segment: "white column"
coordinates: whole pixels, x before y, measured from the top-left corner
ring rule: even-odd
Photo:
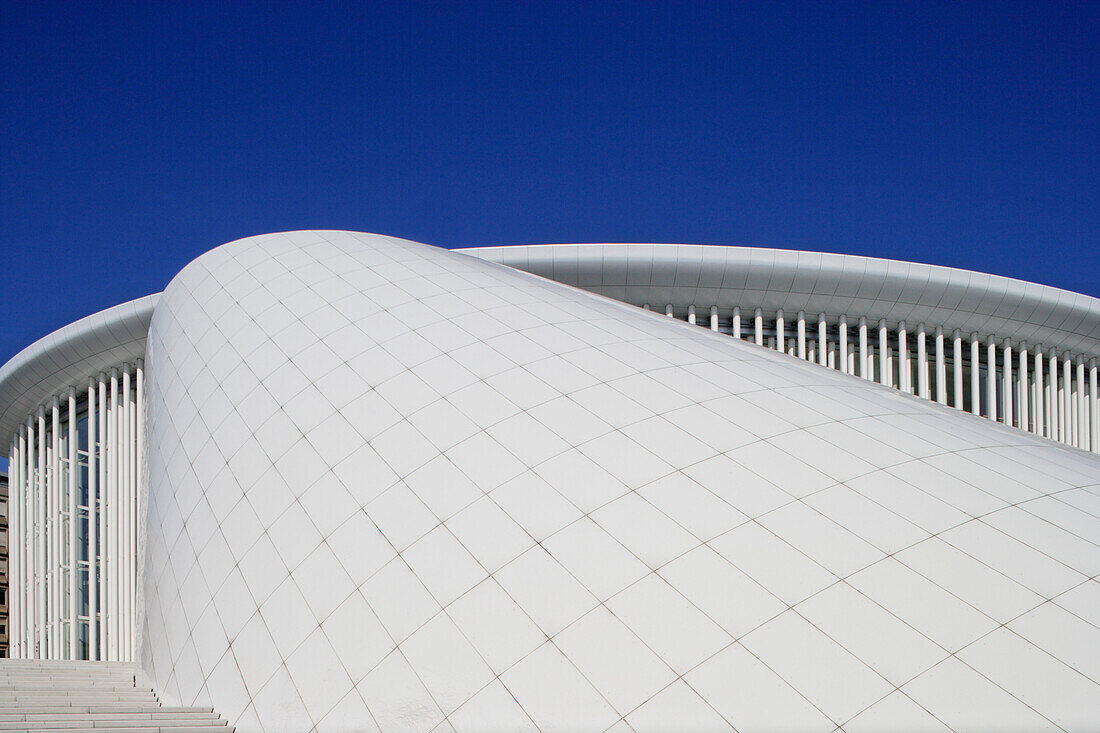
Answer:
[[[1006,338],[1003,343],[1002,392],[1002,413],[1001,420],[1005,425],[1012,426],[1014,422],[1013,417],[1013,392],[1014,384],[1012,376],[1013,360],[1012,349],[1010,340]]]
[[[827,350],[828,346],[826,318],[824,313],[818,314],[816,343],[817,349],[817,363],[823,365],[827,365]]]
[[[21,425],[18,432],[13,438],[12,454],[9,464],[9,578],[9,648],[12,658],[25,658],[23,642],[23,622],[22,589],[24,585],[22,566],[24,554],[23,545],[25,531],[22,508],[24,493],[22,478],[22,445],[24,441],[23,429]]]
[[[1056,350],[1052,349],[1049,359],[1049,370],[1050,420],[1050,438],[1061,442],[1064,431],[1064,418],[1061,408],[1061,391],[1059,383],[1059,364]]]
[[[1019,356],[1018,393],[1019,415],[1019,428],[1026,431],[1030,429],[1029,412],[1029,405],[1030,399],[1028,373],[1029,357],[1027,343],[1023,341],[1020,345]]]
[[[797,315],[797,354],[800,359],[807,360],[806,341],[806,332],[805,313],[800,310]]]
[[[839,361],[839,367],[842,372],[846,374],[850,373],[848,357],[849,353],[848,334],[848,327],[846,315],[841,315],[838,322]]]
[[[977,333],[971,334],[970,351],[970,377],[971,399],[971,412],[976,415],[981,415],[980,386],[980,359],[979,338]]]
[[[22,528],[20,507],[22,498],[22,490],[20,482],[20,431],[15,431],[12,437],[11,454],[9,460],[9,536],[8,540],[9,574],[9,653],[12,658],[22,658],[21,621],[22,612],[18,590],[22,585],[20,566],[22,557],[22,538],[24,533]]]
[[[947,404],[946,366],[945,337],[942,327],[937,326],[935,331],[936,389],[936,401],[943,405]]]
[[[119,389],[117,369],[112,369],[110,377],[110,392],[108,406],[108,443],[106,455],[108,483],[108,527],[105,537],[108,543],[108,604],[107,608],[108,636],[110,650],[109,661],[120,661],[119,561],[120,556],[119,537],[118,492],[118,420]]]
[[[133,438],[131,365],[124,365],[122,375],[122,420],[123,428],[120,432],[120,456],[121,460],[120,475],[120,557],[121,634],[120,643],[123,661],[131,661],[131,601],[132,579],[130,569],[133,552],[131,544],[132,498],[132,466]]]
[[[754,321],[755,341],[756,345],[761,346],[764,344],[763,337],[763,320],[761,308],[756,308],[754,314]]]
[[[926,338],[927,340],[925,323],[918,324],[917,339],[917,363],[918,395],[925,399],[931,399],[930,392],[930,370],[927,349]]]
[[[108,523],[109,505],[109,483],[107,479],[107,468],[109,460],[107,454],[108,439],[107,400],[107,376],[101,372],[98,378],[97,398],[98,402],[98,432],[100,445],[99,450],[98,482],[100,507],[98,516],[100,564],[99,573],[99,603],[98,634],[100,642],[100,660],[110,660],[109,645],[110,637],[107,618],[109,599],[108,573],[109,565],[109,527]]]
[[[8,599],[8,631],[9,658],[19,658],[18,613],[18,604],[14,596],[14,590],[20,586],[16,565],[19,553],[18,547],[19,529],[18,513],[16,508],[19,494],[18,487],[18,470],[17,465],[18,457],[16,439],[13,433],[8,456]]]
[[[1069,353],[1064,351],[1063,356],[1061,390],[1061,409],[1065,424],[1062,441],[1073,446],[1076,432],[1075,417],[1076,410],[1073,399],[1073,382],[1071,360]]]
[[[68,659],[73,660],[78,659],[78,609],[77,605],[78,583],[77,527],[79,518],[77,487],[78,465],[76,396],[75,389],[70,387],[68,397],[68,459],[69,463],[68,482],[69,534],[68,559],[69,572],[68,577],[69,638],[68,643]]]
[[[141,496],[141,479],[144,473],[145,449],[145,386],[144,361],[139,359],[135,365],[134,439],[134,456],[132,490],[133,495],[132,504],[131,539],[132,550],[131,555],[131,577],[132,589],[131,612],[131,661],[134,661],[135,642],[138,632],[137,599],[138,595],[137,580],[137,566],[139,530],[139,518],[143,516]]]
[[[96,574],[96,558],[98,550],[97,524],[98,518],[96,506],[98,485],[96,445],[97,437],[96,383],[94,379],[89,379],[87,404],[88,408],[87,428],[88,462],[88,585],[89,604],[88,657],[92,661],[100,659],[98,644],[99,639],[96,612],[98,601],[98,586]]]
[[[996,344],[992,335],[987,338],[987,346],[986,405],[987,417],[993,420],[997,420],[997,401],[996,396],[997,390],[996,377],[997,373],[996,364]]]
[[[1043,350],[1041,346],[1036,346],[1034,356],[1035,390],[1034,419],[1034,434],[1042,436],[1047,435],[1044,410],[1049,409],[1043,378],[1044,362]]]
[[[899,378],[898,388],[902,391],[912,394],[912,386],[910,382],[911,376],[906,323],[903,321],[899,323],[897,332],[898,336],[898,370]]]
[[[716,333],[719,329],[719,315],[717,306],[712,306],[710,310],[710,329]],[[733,334],[735,338],[740,339],[740,309],[735,307],[734,312]]]
[[[666,317],[674,317],[674,311],[672,303],[666,305],[665,312]]]
[[[858,322],[859,364],[859,376],[865,379],[870,379],[870,371],[871,367],[870,358],[868,347],[868,330],[866,318],[861,316]]]
[[[1088,450],[1088,414],[1089,410],[1086,393],[1085,378],[1085,364],[1082,357],[1078,356],[1076,361],[1077,379],[1077,434],[1076,447]]]
[[[39,646],[37,658],[48,659],[48,620],[47,595],[48,547],[47,520],[48,522],[46,443],[45,444],[46,426],[44,407],[40,407],[38,414],[38,475],[37,479],[38,509],[38,523],[39,527],[37,556],[38,564],[37,602],[38,618],[38,642]]]
[[[37,548],[37,532],[38,524],[36,463],[35,454],[37,446],[35,435],[35,423],[33,417],[28,416],[26,428],[27,446],[25,453],[26,517],[27,535],[25,543],[27,558],[25,563],[26,633],[27,658],[32,659],[38,658],[37,629]]]
[[[892,386],[892,378],[889,359],[890,351],[888,340],[888,336],[887,325],[885,319],[880,319],[879,324],[879,382],[884,385],[888,386]]]
[[[61,523],[60,438],[60,405],[56,394],[51,400],[51,427],[47,481],[49,498],[48,539],[48,563],[49,651],[51,659],[62,659],[61,630],[62,611],[60,593],[62,564],[60,539],[61,535]]]
[[[963,374],[963,362],[962,339],[960,331],[955,329],[952,335],[953,357],[953,406],[957,409],[963,409],[964,399]]]
[[[783,353],[786,353],[784,316],[782,309],[778,309],[776,316],[776,350]]]
[[[688,322],[692,325],[697,325],[696,310],[696,305],[689,305],[688,314]]]
[[[25,616],[24,625],[25,629],[24,642],[26,649],[25,658],[31,659],[36,658],[36,628],[37,612],[35,604],[36,596],[36,576],[37,562],[36,555],[37,541],[36,537],[37,511],[35,504],[36,489],[35,484],[34,462],[35,440],[33,424],[33,418],[28,417],[25,431],[21,430],[21,435],[25,432],[26,436],[23,474],[25,490],[25,510],[24,514],[26,531],[24,547],[26,557],[24,563],[24,585],[23,589]]]
[[[1098,393],[1098,373],[1097,358],[1091,358],[1089,367],[1090,397],[1090,440],[1091,450],[1095,453],[1100,453],[1100,393]]]

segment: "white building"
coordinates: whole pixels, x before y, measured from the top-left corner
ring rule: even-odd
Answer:
[[[838,730],[1095,730],[1100,724],[1100,458],[1096,357],[1100,356],[1100,300],[979,273],[866,258],[760,249],[658,245],[582,245],[445,250],[393,238],[346,232],[293,232],[249,238],[218,247],[187,266],[163,292],[78,321],[28,347],[0,370],[0,434],[10,437],[12,656],[138,660],[168,702],[213,705],[240,730]]]

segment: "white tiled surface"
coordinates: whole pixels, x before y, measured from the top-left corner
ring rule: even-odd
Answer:
[[[680,729],[796,730],[1090,729],[1100,721],[1098,573],[1100,569],[1100,462],[1097,458],[695,327],[459,254],[391,238],[342,232],[297,232],[240,240],[199,257],[172,282],[155,310],[149,340],[149,491],[142,662],[168,702],[212,704],[242,730],[657,730]]]

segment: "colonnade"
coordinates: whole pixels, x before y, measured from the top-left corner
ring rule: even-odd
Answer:
[[[691,305],[686,308],[687,320],[797,357],[1012,426],[1081,449],[1100,453],[1100,393],[1098,389],[1098,358],[1042,345],[1034,345],[988,334],[966,333],[932,324],[899,322],[891,324],[884,319],[797,313],[792,320],[783,310],[765,313],[759,308],[721,312],[717,306],[702,307]],[[673,317],[684,308],[665,305],[665,315]],[[702,321],[698,314],[709,312],[709,319]]]
[[[144,369],[141,361],[96,375],[39,407],[12,438],[9,455],[9,571],[11,592],[9,600],[9,645],[13,658],[133,661],[136,618],[136,568],[139,507],[138,488],[144,457]]]

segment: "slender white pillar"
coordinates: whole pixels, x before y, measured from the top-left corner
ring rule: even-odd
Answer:
[[[37,639],[39,647],[36,657],[42,659],[49,659],[48,644],[48,608],[47,580],[48,562],[48,534],[47,530],[48,512],[46,445],[46,424],[44,407],[40,407],[38,413],[38,474],[37,478],[38,510],[38,575],[37,590],[38,630]]]
[[[1001,421],[1006,425],[1012,426],[1014,422],[1013,407],[1013,394],[1014,384],[1012,374],[1013,357],[1010,339],[1005,339],[1003,344],[1002,389],[1002,412]]]
[[[992,335],[987,338],[986,408],[987,417],[993,420],[997,420],[997,373],[996,344]]]
[[[144,474],[145,456],[145,387],[144,361],[139,359],[135,366],[134,443],[134,460],[131,535],[131,581],[132,585],[131,616],[131,661],[135,661],[135,640],[138,634],[137,595],[137,563],[139,544],[139,518],[143,516],[141,494],[141,478]]]
[[[1048,365],[1049,363],[1050,427],[1050,438],[1061,442],[1064,431],[1064,418],[1061,407],[1061,389],[1059,383],[1059,364],[1056,350],[1051,349]]]
[[[133,661],[133,635],[136,555],[134,541],[134,532],[136,484],[136,415],[134,393],[137,384],[133,373],[134,365],[126,365],[124,377],[124,403],[126,428],[122,436],[125,443],[123,454],[125,459],[124,472],[124,485],[125,489],[122,505],[124,514],[123,533],[124,540],[123,565],[124,614],[123,619],[124,628],[123,642],[126,661]]]
[[[1044,365],[1044,359],[1042,346],[1036,346],[1034,356],[1035,389],[1034,422],[1034,434],[1042,436],[1047,435],[1046,430],[1045,411],[1049,409],[1043,377]]]
[[[692,325],[697,325],[696,309],[696,305],[689,305],[688,314],[688,322]]]
[[[953,407],[962,410],[964,401],[962,343],[961,332],[956,328],[952,335],[953,363]]]
[[[97,524],[97,492],[98,486],[96,445],[97,437],[96,385],[94,379],[89,379],[87,404],[88,408],[87,426],[88,470],[88,608],[89,623],[88,628],[88,659],[95,661],[100,659],[98,645],[98,625],[96,615],[98,604],[98,586],[96,568],[96,561],[98,549]]]
[[[36,568],[36,523],[37,513],[34,504],[35,494],[33,453],[35,448],[35,443],[32,418],[28,417],[25,429],[21,429],[21,437],[25,434],[25,449],[23,453],[23,478],[25,502],[24,514],[26,530],[24,545],[25,556],[23,577],[24,581],[23,591],[24,599],[24,632],[25,658],[31,659],[35,658],[36,618],[35,596]]]
[[[25,581],[26,611],[26,632],[27,658],[36,659],[38,646],[37,641],[37,532],[38,527],[37,496],[37,485],[35,455],[36,446],[34,417],[28,416],[26,428],[27,441],[25,455],[26,514],[27,536],[25,544],[27,556]]]
[[[820,313],[818,317],[817,328],[817,362],[822,365],[827,365],[827,359],[826,355],[828,346],[826,317],[824,313]]]
[[[710,329],[716,333],[719,329],[719,315],[717,306],[711,306],[710,313]],[[740,312],[739,308],[735,307],[733,321],[733,336],[738,339],[741,339],[740,326]]]
[[[806,339],[806,330],[805,313],[800,310],[797,315],[797,354],[800,359],[807,360]]]
[[[776,349],[780,352],[786,353],[784,316],[781,308],[777,312],[775,321],[776,325]]]
[[[880,318],[879,325],[879,382],[884,385],[888,386],[892,386],[890,363],[890,348],[888,342],[888,334],[886,320]]]
[[[110,377],[110,391],[108,407],[108,443],[106,455],[108,470],[108,528],[105,537],[108,542],[108,605],[106,610],[108,625],[108,636],[110,651],[108,659],[112,661],[120,661],[119,557],[120,558],[118,502],[118,464],[119,390],[118,369],[112,369]]]
[[[947,405],[946,362],[945,337],[942,327],[937,326],[935,332],[935,355],[936,373],[935,377],[936,387],[936,401],[943,405]]]
[[[13,658],[25,658],[23,622],[24,614],[22,589],[24,585],[22,565],[25,554],[23,546],[26,533],[23,515],[23,501],[25,494],[23,483],[22,454],[25,439],[22,425],[13,440],[13,449],[9,467],[9,566],[10,572],[9,593],[9,649]]]
[[[1071,358],[1068,352],[1063,352],[1061,391],[1061,409],[1064,420],[1063,442],[1070,445],[1074,444],[1076,428],[1075,421],[1075,406],[1073,398],[1073,384]]]
[[[919,323],[917,333],[917,361],[918,395],[925,399],[931,399],[930,390],[930,371],[926,339],[927,339],[925,323]]]
[[[971,400],[971,410],[972,414],[981,415],[980,386],[980,359],[979,338],[976,332],[971,335],[970,348],[970,378]]]
[[[838,322],[839,364],[840,370],[846,374],[850,373],[849,357],[848,324],[846,315],[840,315]]]
[[[56,394],[51,400],[51,427],[47,467],[47,483],[49,500],[48,513],[48,556],[47,565],[48,571],[49,653],[51,659],[62,659],[61,630],[62,611],[60,590],[62,564],[60,540],[61,536],[61,523],[60,438],[60,403]]]
[[[8,584],[8,628],[9,658],[16,658],[20,657],[19,650],[18,619],[19,615],[18,603],[13,594],[16,588],[20,587],[17,566],[19,551],[18,545],[20,536],[17,504],[19,495],[18,482],[19,471],[17,465],[18,458],[16,437],[13,433],[8,456]]]
[[[898,387],[901,391],[912,393],[909,352],[908,347],[906,323],[903,321],[899,323],[897,332],[898,336]]]
[[[74,388],[70,387],[68,397],[68,502],[69,528],[68,559],[68,610],[69,624],[68,659],[75,660],[79,658],[78,641],[78,574],[77,529],[79,518],[77,487],[78,468],[76,393]]]
[[[1091,358],[1089,367],[1090,397],[1090,449],[1095,453],[1100,453],[1100,393],[1098,393],[1098,367],[1096,358]]]
[[[1026,431],[1030,430],[1029,411],[1029,404],[1030,400],[1028,375],[1029,357],[1027,342],[1021,342],[1019,352],[1019,369],[1017,381],[1017,390],[1019,410],[1019,428]]]
[[[1086,393],[1085,372],[1085,364],[1081,356],[1078,356],[1076,361],[1077,381],[1077,426],[1076,447],[1088,450],[1088,414],[1089,410]]]
[[[666,305],[665,312],[666,317],[674,317],[674,310],[673,305],[670,303]]]
[[[865,379],[871,379],[870,370],[872,366],[868,346],[868,328],[866,318],[861,316],[858,322],[859,362],[859,376]]]
[[[110,660],[108,643],[109,639],[107,617],[109,591],[107,582],[109,545],[108,534],[108,500],[109,488],[107,478],[108,459],[107,454],[108,435],[107,406],[107,379],[105,374],[101,372],[98,378],[97,396],[98,404],[97,420],[98,424],[99,449],[98,474],[99,506],[98,518],[100,562],[98,576],[98,585],[99,603],[96,608],[98,615],[97,620],[99,643],[99,660]]]
[[[754,320],[755,342],[757,346],[763,346],[764,342],[763,337],[763,317],[761,308],[756,308],[754,312]]]
[[[131,436],[131,377],[129,365],[124,365],[121,374],[121,393],[119,443],[120,471],[119,490],[120,582],[120,655],[123,660],[129,661],[130,630],[129,626],[130,614],[130,588],[129,559],[131,554],[130,541],[130,472],[132,443]]]

